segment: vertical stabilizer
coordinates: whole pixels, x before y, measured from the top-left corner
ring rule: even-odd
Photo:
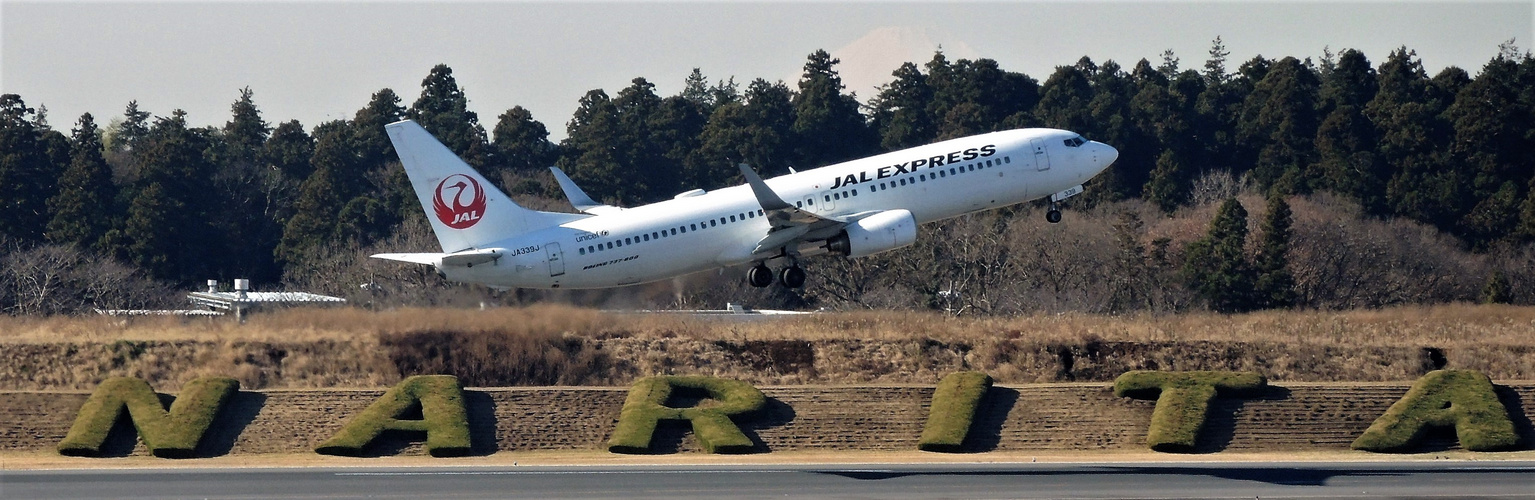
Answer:
[[[528,210],[518,205],[413,120],[406,120],[387,125],[386,130],[444,252],[450,253],[481,246],[531,231],[553,226],[580,217],[571,215]]]

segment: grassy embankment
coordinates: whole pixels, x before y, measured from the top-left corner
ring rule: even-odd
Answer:
[[[551,385],[627,385],[646,375],[697,374],[741,379],[759,385],[905,383],[933,384],[948,373],[964,370],[984,371],[1001,384],[1058,381],[1107,381],[1133,369],[1256,371],[1275,381],[1410,381],[1435,368],[1480,370],[1496,380],[1535,380],[1535,307],[1451,305],[1337,312],[1267,312],[1229,316],[1212,314],[1101,316],[1076,314],[1003,318],[955,318],[916,312],[852,312],[740,322],[667,315],[616,315],[558,306],[487,310],[415,309],[375,312],[354,309],[294,310],[257,315],[243,326],[224,319],[0,318],[0,389],[90,389],[110,375],[146,378],[158,391],[173,391],[199,375],[236,377],[244,388],[383,387],[415,374],[454,374],[468,386]]]

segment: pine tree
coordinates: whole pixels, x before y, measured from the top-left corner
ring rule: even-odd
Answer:
[[[355,138],[355,144],[360,156],[360,164],[365,171],[380,170],[387,164],[398,159],[384,127],[406,117],[407,111],[400,105],[401,99],[388,87],[374,93],[366,106],[355,113],[351,125]],[[449,112],[446,116],[429,115],[427,119],[433,119],[438,126],[451,127],[451,124],[443,124],[455,113]],[[466,112],[469,120],[474,120],[474,114]],[[444,86],[451,84],[451,76],[449,76]],[[467,100],[453,105],[466,105]],[[423,98],[427,95],[424,89]]]
[[[499,160],[512,170],[520,172],[532,172],[549,167],[556,153],[554,146],[548,139],[549,133],[544,125],[533,118],[530,111],[520,106],[516,106],[499,116],[493,132],[494,139],[493,143]]]
[[[47,222],[46,187],[53,185],[53,179],[45,177],[50,169],[50,161],[33,120],[35,110],[26,106],[20,96],[15,94],[0,95],[0,233],[25,242],[41,240]]]
[[[1273,187],[1283,193],[1308,192],[1313,174],[1308,167],[1314,163],[1314,144],[1318,122],[1315,99],[1320,83],[1314,72],[1292,56],[1274,62],[1246,98],[1238,124],[1238,140],[1245,148],[1258,151],[1257,161],[1253,169],[1253,178],[1261,189]]]
[[[369,233],[367,221],[358,219],[370,212],[356,208],[345,215],[348,219],[343,220],[342,213],[347,204],[367,192],[355,143],[356,135],[347,122],[338,121],[320,125],[315,131],[317,139],[311,163],[316,171],[299,186],[300,194],[293,208],[293,214],[285,224],[280,242],[273,252],[279,261],[290,264],[303,262],[319,248],[344,237]]]
[[[135,99],[127,105],[124,114],[124,120],[118,129],[117,133],[112,135],[111,140],[107,145],[110,151],[117,153],[127,152],[140,147],[142,141],[148,137],[149,131],[149,119],[152,113],[140,110]]]
[[[477,114],[467,109],[467,98],[454,79],[451,68],[444,64],[437,64],[422,82],[421,96],[411,106],[408,115],[468,163],[477,168],[486,167],[490,162],[487,135],[478,121]],[[375,101],[382,97],[375,94]]]
[[[1263,235],[1254,265],[1256,273],[1255,288],[1256,308],[1286,308],[1294,305],[1295,300],[1294,279],[1288,268],[1287,255],[1291,236],[1292,216],[1291,209],[1283,195],[1277,194],[1269,197],[1267,212],[1262,224]]]
[[[1245,312],[1252,309],[1253,303],[1255,274],[1245,255],[1244,250],[1247,233],[1247,212],[1235,198],[1229,198],[1220,206],[1205,236],[1189,244],[1187,248],[1183,273],[1188,285],[1195,293],[1208,302],[1213,310],[1223,313]]]
[[[110,168],[104,159],[100,133],[91,115],[85,112],[72,132],[73,138],[72,159],[70,165],[59,181],[59,193],[49,200],[49,211],[53,215],[47,227],[46,237],[51,243],[71,245],[81,249],[92,250],[99,248],[116,212],[112,204],[116,195]]]
[[[187,282],[210,277],[219,267],[219,233],[213,225],[213,209],[221,204],[211,181],[214,168],[207,160],[205,153],[210,147],[208,131],[187,128],[185,111],[177,109],[167,118],[158,118],[137,155],[142,163],[142,172],[131,195],[126,221],[119,235],[110,239],[118,246],[112,250],[159,278]]]
[[[1506,275],[1500,270],[1495,270],[1489,277],[1481,291],[1480,296],[1480,303],[1485,304],[1507,304],[1511,302],[1511,294],[1509,285]]]
[[[271,165],[283,173],[285,178],[298,180],[307,179],[312,172],[310,161],[314,148],[314,142],[298,120],[290,120],[277,126],[264,146],[264,156]]]
[[[799,92],[794,95],[793,101],[795,118],[792,129],[796,137],[796,161],[808,169],[861,157],[877,150],[878,141],[860,113],[859,104],[853,96],[843,93],[844,86],[834,67],[841,62],[823,50],[817,50],[808,57],[799,86]]]
[[[928,83],[928,79],[913,63],[907,62],[893,72],[894,80],[880,87],[878,94],[872,99],[870,104],[872,125],[881,136],[881,146],[888,151],[917,146],[931,142],[936,137],[932,118],[927,111],[933,100],[933,90]]]

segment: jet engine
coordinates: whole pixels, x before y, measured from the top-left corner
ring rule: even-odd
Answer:
[[[871,255],[908,246],[915,242],[917,223],[909,210],[900,209],[879,212],[851,223],[840,233],[827,240],[826,248],[831,253],[853,258]]]

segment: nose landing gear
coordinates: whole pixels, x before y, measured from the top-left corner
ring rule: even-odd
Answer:
[[[1062,213],[1058,208],[1056,203],[1053,200],[1049,205],[1046,215],[1046,219],[1050,224],[1059,223],[1062,219]]]

